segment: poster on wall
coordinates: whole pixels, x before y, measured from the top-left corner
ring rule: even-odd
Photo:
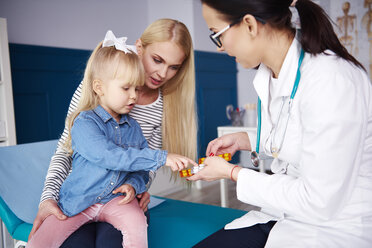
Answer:
[[[336,25],[335,30],[341,42],[353,56],[360,61],[368,72],[371,80],[372,80],[372,32],[371,28],[372,14],[372,0],[354,0],[350,1],[340,0],[332,0],[329,4],[330,10],[327,11],[333,21]]]

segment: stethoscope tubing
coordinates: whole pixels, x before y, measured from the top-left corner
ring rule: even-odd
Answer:
[[[257,133],[256,146],[255,155],[253,151],[251,155],[252,163],[254,166],[258,167],[259,163],[258,164],[259,158],[259,152],[261,133],[262,120],[261,105],[261,101],[260,97],[258,97],[257,110],[258,123],[257,128]],[[300,68],[304,57],[304,51],[305,50],[301,49],[300,57],[299,58],[298,65],[295,82],[290,96],[289,108],[289,112],[292,106],[293,99],[295,96],[297,91],[301,76]]]

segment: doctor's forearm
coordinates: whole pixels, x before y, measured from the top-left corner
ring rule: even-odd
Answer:
[[[238,178],[238,175],[240,171],[242,168],[242,167],[235,165],[237,166],[232,166],[230,173],[230,179],[234,181],[235,182],[237,182]]]
[[[240,132],[236,134],[240,136],[239,137],[237,140],[238,145],[239,149],[240,150],[244,150],[251,151],[252,149],[251,142],[250,144],[250,139],[248,133],[244,132]]]

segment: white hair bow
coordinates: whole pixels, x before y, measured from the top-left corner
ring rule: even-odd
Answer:
[[[116,49],[119,50],[123,51],[125,53],[129,53],[133,52],[137,53],[135,46],[129,45],[126,44],[127,37],[121,37],[117,38],[111,30],[108,30],[105,36],[105,38],[103,42],[102,47],[108,47],[115,46]]]

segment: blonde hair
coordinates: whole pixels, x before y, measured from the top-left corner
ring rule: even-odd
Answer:
[[[75,119],[82,111],[86,111],[94,109],[99,105],[99,97],[93,89],[93,83],[95,80],[99,80],[105,84],[105,81],[124,77],[127,83],[132,86],[144,86],[145,72],[142,63],[137,55],[133,52],[126,53],[113,47],[102,47],[102,43],[101,41],[93,51],[87,63],[82,84],[82,93],[76,110],[65,119],[69,130],[67,139],[64,146],[71,155],[73,151],[71,145],[71,129]]]
[[[197,156],[197,126],[195,96],[195,79],[194,54],[191,36],[186,26],[181,22],[171,19],[159,19],[148,26],[143,33],[140,39],[145,50],[148,45],[153,43],[160,42],[172,41],[181,48],[185,55],[185,59],[176,75],[162,86],[163,98],[162,142],[164,149],[172,153],[180,154],[195,160]]]

